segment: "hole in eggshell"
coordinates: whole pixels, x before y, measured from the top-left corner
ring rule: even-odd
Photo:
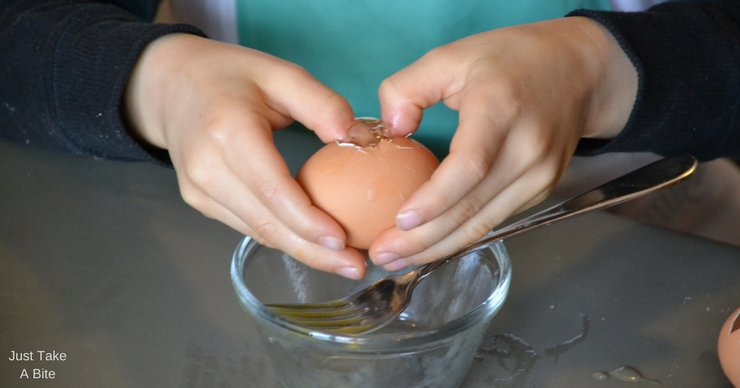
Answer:
[[[390,140],[390,130],[380,119],[369,117],[360,117],[355,119],[353,123],[348,130],[349,139],[342,139],[342,141],[337,143],[341,146],[353,146],[354,148],[375,147],[379,142]]]
[[[736,331],[740,330],[740,310],[735,316],[731,325],[730,326],[730,334],[734,333]]]
[[[352,148],[358,151],[366,154],[365,149],[375,147],[381,142],[386,142],[393,143],[393,139],[391,134],[391,130],[379,119],[371,117],[357,117],[348,130],[348,137],[336,140],[334,141],[338,146],[343,147]],[[402,146],[398,144],[394,144],[398,149],[409,150],[413,150],[415,147]],[[406,138],[410,137],[411,133],[404,136]]]

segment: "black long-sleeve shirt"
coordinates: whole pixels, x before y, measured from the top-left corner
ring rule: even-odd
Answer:
[[[590,154],[614,151],[650,151],[665,155],[692,154],[704,160],[720,157],[740,158],[740,0],[713,1],[678,1],[659,4],[644,12],[632,13],[577,11],[570,14],[590,17],[601,23],[614,35],[637,69],[638,77],[638,93],[629,121],[618,137],[607,142],[582,140],[579,149],[579,154]]]
[[[124,91],[135,62],[148,43],[165,34],[176,32],[202,34],[197,28],[181,24],[167,25],[151,23],[158,1],[153,0],[105,1],[41,0],[4,0],[0,16],[0,135],[23,142],[65,149],[72,152],[119,160],[148,160],[153,156],[127,132],[120,110]],[[637,99],[627,126],[616,138],[607,141],[583,140],[579,146],[579,154],[587,155],[616,151],[650,151],[667,155],[689,153],[705,160],[720,157],[740,158],[740,0],[716,0],[712,1],[678,1],[661,4],[641,13],[600,12],[581,10],[570,13],[597,20],[613,33],[638,70],[639,83]]]
[[[203,34],[193,26],[154,24],[149,22],[155,15],[158,1],[124,0],[114,1],[46,0],[3,0],[0,17],[0,135],[23,142],[67,150],[76,153],[111,159],[130,160],[147,160],[153,157],[143,146],[129,135],[120,112],[123,97],[130,74],[139,56],[148,43],[168,33],[179,32]]]

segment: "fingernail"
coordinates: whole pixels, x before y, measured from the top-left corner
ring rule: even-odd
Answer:
[[[398,129],[402,118],[400,114],[396,113],[390,118],[389,123],[392,129]]]
[[[361,278],[361,274],[359,269],[352,267],[339,267],[335,272],[339,275],[346,278],[353,280],[358,280]]]
[[[332,236],[323,236],[319,238],[319,244],[327,248],[334,250],[340,251],[344,249],[345,247],[344,241],[336,237]]]
[[[383,267],[386,271],[393,272],[401,270],[406,268],[410,265],[409,264],[405,259],[399,259],[395,261],[394,261],[383,266]]]
[[[373,260],[375,264],[380,265],[384,265],[394,261],[398,259],[398,255],[392,252],[384,252],[377,255],[374,260]]]
[[[396,224],[400,229],[405,230],[410,230],[420,225],[424,222],[418,212],[411,210],[409,211],[405,211],[397,214],[396,219]]]

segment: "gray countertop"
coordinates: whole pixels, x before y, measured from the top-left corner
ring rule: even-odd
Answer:
[[[0,141],[0,387],[274,387],[276,374],[267,361],[251,321],[237,303],[228,275],[230,256],[242,236],[215,221],[206,219],[181,201],[173,170],[151,164],[104,161],[52,153]],[[509,298],[496,318],[463,387],[610,387],[651,385],[646,381],[631,383],[620,380],[619,367],[629,366],[667,387],[729,387],[716,358],[716,341],[720,325],[740,302],[740,249],[642,225],[605,213],[594,213],[510,239],[506,242],[513,261],[513,280]],[[293,147],[306,141],[299,133],[278,139],[290,165],[295,166],[311,152],[310,147]],[[11,352],[39,351],[66,353],[65,361],[10,361]],[[53,370],[55,379],[32,379],[34,369],[48,378]],[[24,369],[30,378],[21,378]]]

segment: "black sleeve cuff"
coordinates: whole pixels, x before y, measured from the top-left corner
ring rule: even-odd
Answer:
[[[141,53],[150,42],[166,34],[177,33],[204,34],[195,27],[180,24],[170,25],[148,23],[131,13],[133,9],[123,8],[110,3],[50,0],[14,0],[0,8],[0,51],[2,59],[0,69],[0,135],[14,141],[47,148],[52,148],[109,159],[126,160],[167,160],[163,152],[151,152],[133,138],[125,128],[120,110],[123,96],[132,70]],[[137,9],[153,11],[157,2],[132,1],[128,4],[140,5]]]
[[[141,53],[150,42],[164,35],[172,33],[204,34],[193,26],[178,24],[171,25],[155,24],[138,21],[115,7],[104,5],[95,5],[80,9],[69,16],[71,20],[59,38],[53,60],[52,77],[54,110],[52,114],[58,124],[54,126],[61,138],[66,140],[67,146],[77,152],[109,159],[128,160],[149,160],[153,158],[161,159],[162,155],[149,151],[131,136],[124,125],[121,114],[122,99],[132,70]]]
[[[740,157],[740,1],[709,2],[670,2],[656,6],[645,12],[629,13],[577,10],[567,16],[584,16],[597,21],[612,33],[632,62],[638,73],[638,94],[628,123],[618,136],[608,141],[585,139],[580,142],[577,152],[580,156],[611,152],[648,151],[666,155],[692,154],[703,160],[719,157]]]

